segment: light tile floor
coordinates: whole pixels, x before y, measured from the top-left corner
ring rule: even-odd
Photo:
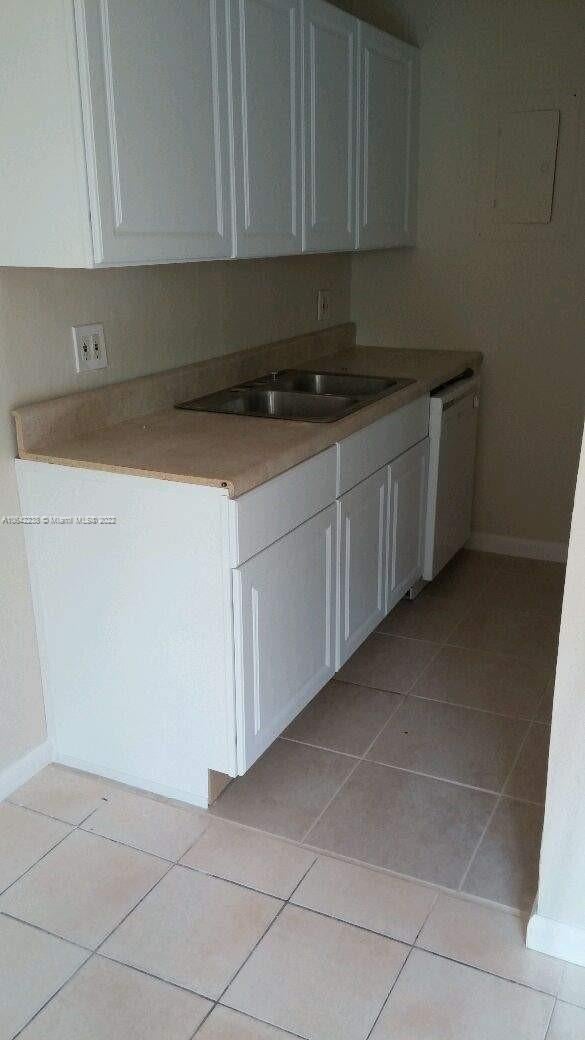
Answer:
[[[510,909],[528,910],[534,897],[545,794],[553,678],[564,574],[562,565],[463,551],[416,600],[401,602],[246,776],[229,786],[212,808],[213,814],[300,842],[306,846],[497,902]]]
[[[518,914],[380,870],[322,854],[195,809],[183,808],[109,784],[102,786],[98,804],[73,827],[66,824],[55,842],[45,842],[46,824],[60,822],[47,814],[56,811],[69,818],[87,778],[55,765],[35,778],[36,795],[43,793],[44,813],[6,802],[10,818],[0,815],[0,863],[8,862],[8,880],[0,898],[0,1040],[192,1040],[283,1040],[294,1036],[312,1040],[482,1040],[583,1040],[585,1019],[585,970],[525,949],[525,919]],[[93,833],[100,820],[115,831],[116,838]],[[31,841],[31,819],[37,823],[40,842]]]
[[[585,1036],[585,970],[525,949],[525,915],[485,900],[526,910],[534,892],[544,789],[552,667],[563,573],[559,567],[464,554],[420,600],[402,604],[371,640],[375,668],[364,650],[354,680],[339,679],[317,698],[251,772],[226,790],[210,813],[176,805],[56,766],[49,767],[0,805],[0,1040],[220,1040],[520,1040],[582,1040]],[[531,654],[527,624],[486,623],[484,611],[533,614],[535,601],[540,613]],[[374,672],[378,683],[385,662],[399,689],[367,685]],[[474,632],[482,649],[466,645]]]

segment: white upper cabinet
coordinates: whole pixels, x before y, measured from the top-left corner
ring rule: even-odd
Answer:
[[[414,236],[415,206],[415,177],[419,83],[418,50],[360,21],[358,31],[359,51],[357,194],[358,198],[357,247],[361,249],[380,248],[411,244]]]
[[[232,34],[232,87],[233,91],[235,215],[236,255],[240,257],[279,255],[301,252],[301,79],[302,71],[300,5],[299,0],[231,0]]]
[[[417,51],[321,0],[2,0],[0,43],[0,266],[92,267],[391,247],[413,243],[419,62]]]
[[[355,247],[355,193],[356,179],[355,160],[356,138],[357,46],[357,20],[323,0],[303,0],[304,78],[304,139],[303,248],[308,251],[349,250]]]
[[[226,41],[227,21],[226,0],[105,0],[80,0],[76,5],[81,80],[95,263],[135,262],[227,257],[232,253],[229,173],[228,99]]]

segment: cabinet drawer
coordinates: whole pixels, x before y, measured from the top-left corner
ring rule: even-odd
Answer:
[[[230,534],[230,565],[236,567],[334,502],[336,495],[336,445],[326,450],[228,503]]]
[[[429,396],[425,395],[391,414],[382,418],[340,442],[338,448],[337,496],[341,495],[384,465],[427,436],[429,421]]]

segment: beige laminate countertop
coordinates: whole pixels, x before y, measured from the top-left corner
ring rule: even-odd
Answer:
[[[379,400],[335,422],[317,423],[184,411],[169,408],[138,418],[129,419],[77,437],[35,446],[34,451],[20,449],[20,458],[81,468],[116,472],[174,481],[227,488],[230,497],[237,497],[325,449],[381,417],[402,407],[468,368],[476,370],[481,366],[481,354],[475,352],[397,349],[382,347],[358,346],[310,361],[305,367],[320,370],[352,372],[361,374],[413,378],[414,383],[393,395]]]

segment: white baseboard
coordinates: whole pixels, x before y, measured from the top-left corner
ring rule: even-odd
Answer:
[[[524,539],[494,534],[478,532],[472,532],[471,536],[467,543],[467,547],[474,550],[554,562],[566,562],[568,543]]]
[[[528,948],[585,967],[585,931],[565,924],[543,916],[537,913],[533,913],[529,920],[527,928],[526,944]]]
[[[43,768],[53,761],[53,743],[48,738],[43,744],[39,745],[0,772],[0,801],[8,797],[19,787],[30,779]]]
[[[186,803],[198,807],[207,809],[209,804],[209,791],[207,786],[204,792],[183,790],[157,783],[142,777],[116,770],[110,770],[91,762],[67,755],[62,755],[57,753],[54,761],[62,765],[100,776],[131,787],[156,794],[169,799]]]

